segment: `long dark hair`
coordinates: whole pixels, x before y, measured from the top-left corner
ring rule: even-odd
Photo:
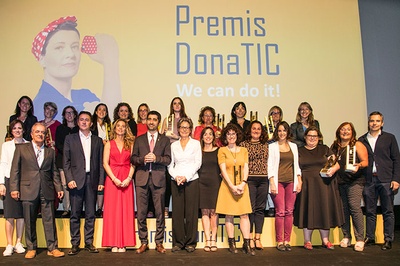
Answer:
[[[201,132],[200,142],[202,150],[203,150],[205,145],[203,139],[203,137],[207,130],[211,130],[213,137],[212,146],[214,147],[218,146],[216,144],[216,136],[214,130],[210,127],[205,127]]]
[[[29,101],[31,108],[28,110],[27,115],[29,117],[30,117],[34,115],[34,109],[33,102],[29,96],[23,95],[25,96],[20,97],[16,105],[15,112],[15,113],[18,118],[21,114],[21,110],[19,106],[19,105],[23,99],[27,99]]]
[[[291,140],[293,139],[293,134],[291,128],[287,122],[286,121],[282,121],[278,123],[273,134],[273,136],[272,138],[276,141],[278,141],[279,140],[278,131],[279,126],[283,126],[285,130],[287,133],[286,140],[290,141]]]
[[[185,111],[185,106],[183,100],[179,97],[174,97],[171,102],[170,105],[170,111],[169,115],[170,115],[174,114],[173,103],[176,99],[179,99],[181,104],[180,117],[181,118],[188,117]]]
[[[245,116],[247,112],[247,108],[244,102],[236,102],[233,106],[231,110],[231,119],[230,123],[238,124],[237,123],[237,117],[235,113],[236,108],[237,108],[241,105],[242,105],[245,111]]]
[[[99,103],[95,108],[95,109],[92,116],[93,121],[91,130],[93,131],[97,129],[97,123],[98,115],[96,113],[99,107],[104,106],[106,110],[106,116],[104,118],[103,125],[104,123],[109,125],[111,124],[111,120],[110,120],[108,108],[106,104],[104,103]]]

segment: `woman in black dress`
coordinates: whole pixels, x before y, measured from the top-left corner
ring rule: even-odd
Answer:
[[[206,241],[206,245],[204,247],[204,251],[210,251],[214,252],[217,251],[216,240],[218,225],[218,215],[215,211],[219,188],[221,183],[220,170],[218,162],[218,148],[215,142],[216,139],[214,130],[210,127],[207,127],[202,130],[200,141],[203,153],[201,167],[198,172],[199,176],[200,202],[199,206],[202,214],[202,223]]]
[[[314,229],[319,229],[322,241],[322,246],[330,250],[334,249],[333,245],[329,240],[329,236],[330,228],[334,228],[344,224],[344,218],[342,202],[339,193],[338,184],[335,172],[339,170],[339,166],[337,162],[330,167],[326,173],[327,177],[320,177],[320,171],[324,167],[330,158],[334,158],[333,152],[326,145],[318,144],[319,140],[322,136],[318,128],[311,126],[305,132],[305,137],[306,145],[298,149],[299,155],[299,164],[301,169],[303,185],[302,186],[302,191],[298,194],[296,203],[294,224],[303,230],[304,238],[304,248],[308,250],[313,249],[311,242],[311,236]]]
[[[25,129],[23,134],[23,138],[28,141],[32,140],[31,139],[31,129],[33,125],[37,122],[37,118],[34,114],[34,108],[33,103],[30,97],[26,96],[22,96],[18,101],[16,105],[15,112],[15,114],[10,116],[9,120],[9,124],[10,123],[14,120],[18,119],[23,122],[23,124]],[[9,138],[7,141],[10,140]]]

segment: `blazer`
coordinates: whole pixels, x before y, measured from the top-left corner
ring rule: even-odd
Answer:
[[[274,178],[274,181],[276,185],[277,193],[278,193],[278,173],[280,161],[280,154],[278,141],[273,143],[269,144],[268,148],[269,152],[268,163],[268,174],[269,178]],[[294,184],[293,191],[296,191],[297,189],[298,180],[297,176],[300,175],[301,177],[301,170],[299,166],[299,162],[298,149],[296,144],[292,142],[288,142],[294,158],[293,166],[294,168]],[[269,186],[269,193],[271,193],[271,189]]]
[[[152,165],[152,169],[151,171],[153,184],[158,187],[166,187],[166,179],[165,175],[166,171],[166,167],[170,164],[171,160],[171,152],[170,139],[163,134],[158,133],[153,152],[156,156],[156,161]],[[144,156],[150,152],[150,148],[147,133],[136,138],[134,145],[132,154],[131,159],[131,163],[136,166],[135,186],[145,186],[148,181],[150,164],[144,164]]]
[[[375,145],[375,149],[373,152],[371,147],[367,138],[367,133],[360,137],[359,140],[361,142],[366,146],[368,153],[368,167],[363,169],[366,177],[366,182],[372,182],[373,172],[373,163],[375,162],[377,174],[379,181],[385,183],[385,182],[389,183],[393,181],[400,183],[400,154],[398,144],[394,135],[386,132],[381,131],[381,134],[379,135]]]
[[[302,147],[305,146],[305,142],[304,135],[305,132],[301,123],[295,122],[290,125],[291,130],[293,135],[293,142],[297,144],[298,147]],[[316,120],[313,122],[316,124],[314,124],[320,131],[320,126],[318,121]],[[319,143],[322,144],[322,143],[323,142]]]
[[[79,133],[80,132],[68,135],[67,135],[65,139],[63,153],[63,167],[66,179],[67,184],[72,181],[76,181],[77,189],[82,189],[85,184],[87,170],[86,172],[86,168],[85,157]],[[92,134],[91,137],[90,171],[90,177],[93,190],[98,190],[98,185],[104,185],[104,181],[105,177],[103,165],[103,150],[104,146],[101,138]]]
[[[56,166],[55,152],[52,148],[44,147],[44,159],[40,168],[38,165],[35,152],[31,142],[28,143],[16,144],[13,160],[10,173],[10,191],[20,191],[20,199],[24,201],[32,201],[38,198],[41,190],[46,200],[55,200],[55,192],[63,191],[61,181],[58,170]]]

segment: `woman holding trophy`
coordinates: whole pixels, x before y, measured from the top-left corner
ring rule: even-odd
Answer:
[[[368,153],[366,147],[359,141],[357,141],[356,132],[352,123],[350,122],[345,122],[340,125],[336,131],[336,139],[331,147],[337,158],[340,168],[337,173],[337,178],[339,185],[339,191],[343,206],[345,222],[342,227],[342,231],[344,236],[339,245],[343,248],[351,246],[350,216],[351,216],[353,225],[355,239],[357,240],[353,250],[360,252],[364,250],[364,221],[363,214],[360,203],[361,201],[365,182],[365,178],[362,169],[368,166]]]
[[[303,184],[301,192],[298,194],[295,209],[294,224],[303,230],[304,238],[304,248],[308,250],[312,250],[311,237],[314,229],[319,229],[322,241],[322,246],[330,250],[334,249],[333,245],[329,240],[329,236],[330,228],[334,228],[343,225],[344,221],[343,208],[338,189],[337,179],[335,174],[340,168],[332,151],[327,146],[318,143],[322,135],[316,126],[310,126],[305,132],[305,139],[306,145],[298,149],[299,157],[299,164],[301,171]]]

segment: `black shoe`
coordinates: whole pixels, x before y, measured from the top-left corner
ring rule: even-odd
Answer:
[[[237,254],[238,252],[236,247],[236,243],[234,238],[228,238],[228,241],[229,247],[228,251],[234,254]]]
[[[177,252],[181,250],[182,250],[182,248],[178,246],[174,246],[171,250],[173,252]]]
[[[95,213],[96,218],[102,218],[102,213],[103,213],[101,209],[98,209]]]
[[[269,208],[268,211],[267,216],[270,217],[274,217],[275,215],[275,208]]]
[[[371,239],[367,237],[367,238],[364,239],[365,246],[375,245],[373,244],[375,244],[375,240],[373,239]]]
[[[186,246],[185,248],[188,253],[191,253],[195,251],[195,247],[193,246]]]
[[[85,250],[90,252],[91,253],[99,253],[99,250],[92,244],[86,244],[85,246]]]
[[[73,245],[71,249],[69,250],[68,255],[75,255],[79,253],[80,249],[79,245]]]
[[[286,249],[284,244],[278,244],[276,247],[278,251],[285,251]]]
[[[392,242],[390,241],[385,241],[385,242],[381,248],[383,250],[390,250],[392,247]]]

